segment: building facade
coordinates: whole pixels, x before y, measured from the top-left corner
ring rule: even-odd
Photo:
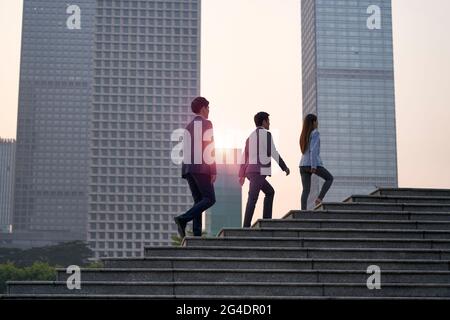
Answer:
[[[341,201],[352,194],[366,194],[378,187],[397,187],[398,183],[393,51],[391,0],[344,0],[340,1],[328,0],[301,0],[302,40],[303,118],[310,113],[318,114],[321,137],[321,155],[325,166],[334,176],[335,180],[325,201]],[[314,176],[308,207],[311,208],[323,182]]]
[[[4,139],[0,138],[0,233],[11,233],[12,229],[12,216],[13,210],[14,188],[14,176],[15,154],[15,149],[16,147],[15,140],[11,139]]]
[[[126,257],[141,256],[144,246],[170,245],[177,230],[172,217],[185,211],[193,202],[185,181],[181,179],[180,167],[171,161],[172,142],[171,135],[174,130],[184,127],[191,117],[190,103],[200,92],[200,0],[150,1],[98,0],[95,25],[94,64],[94,79],[92,113],[90,187],[88,225],[88,243],[98,257]]]
[[[90,112],[92,92],[92,53],[95,1],[87,0],[76,0],[76,5],[54,0],[25,0],[23,7],[23,18],[20,75],[15,182],[15,194],[13,222],[13,231],[62,235],[60,241],[67,239],[86,240],[88,185]]]
[[[242,188],[238,180],[240,166],[239,161],[241,154],[241,149],[216,149],[216,159],[217,177],[214,185],[215,189],[216,201],[215,205],[208,209],[205,218],[205,230],[209,236],[216,236],[222,228],[238,228],[242,227]]]
[[[17,142],[14,229],[21,234],[21,242],[26,243],[26,232],[30,232],[30,238],[45,242],[45,233],[52,242],[78,239],[87,241],[96,256],[128,257],[141,255],[144,245],[166,245],[171,243],[171,236],[176,234],[173,217],[186,210],[192,201],[187,185],[180,177],[180,167],[171,161],[172,142],[171,135],[174,130],[181,128],[191,119],[190,102],[200,92],[200,0],[157,1],[153,0],[77,0],[69,4],[55,0],[24,0]]]

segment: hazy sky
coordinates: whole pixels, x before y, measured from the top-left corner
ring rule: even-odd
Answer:
[[[300,152],[297,145],[301,124],[301,75],[300,0],[202,0],[202,92],[211,102],[210,118],[214,122],[218,143],[224,145],[220,140],[220,132],[226,132],[228,128],[235,128],[247,135],[253,128],[252,116],[258,111],[264,110],[270,113],[272,129],[278,133],[277,142],[279,150],[293,173],[288,177],[279,172],[269,179],[276,189],[274,208],[274,217],[280,217],[290,209],[299,208],[301,187],[298,166]],[[392,0],[393,16],[399,179],[400,187],[425,187],[450,188],[450,25],[447,21],[450,10],[450,0]],[[6,138],[15,137],[16,133],[20,51],[20,41],[22,10],[22,0],[0,0],[0,37],[2,45],[0,52],[0,91],[1,95],[0,120],[0,136]],[[261,217],[261,210],[256,210],[255,218]],[[242,147],[242,143],[233,146]]]

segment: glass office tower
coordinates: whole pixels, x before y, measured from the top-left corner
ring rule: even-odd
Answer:
[[[2,139],[0,136],[0,233],[10,233],[12,229],[12,217],[14,186],[14,174],[15,156],[16,142],[12,139]]]
[[[171,134],[175,129],[183,128],[192,117],[190,103],[200,92],[200,0],[148,1],[98,0],[95,25],[94,74],[92,121],[90,185],[88,228],[88,241],[96,256],[129,257],[142,255],[144,246],[157,245],[171,245],[171,235],[177,234],[173,217],[187,210],[193,201],[185,180],[181,179],[181,167],[171,162],[171,152],[174,145],[171,141]]]
[[[187,184],[181,177],[180,167],[171,161],[172,142],[171,135],[174,130],[184,127],[192,117],[190,103],[200,92],[200,0],[78,0],[68,3],[57,0],[24,0],[17,143],[14,224],[15,237],[32,245],[47,239],[51,243],[70,240],[87,240],[96,257],[105,256],[121,257],[141,255],[144,245],[168,245],[176,231],[173,217],[187,210],[192,200]]]
[[[303,118],[310,113],[317,114],[319,119],[319,130],[321,134],[321,154],[325,166],[335,177],[334,183],[324,201],[340,201],[352,194],[366,194],[379,186],[390,187],[397,187],[397,160],[392,27],[391,0],[301,0],[302,42],[303,112]],[[309,209],[317,196],[322,182],[315,175],[309,200]]]
[[[242,227],[242,188],[238,180],[240,166],[239,161],[242,151],[239,149],[216,149],[215,155],[216,157],[217,178],[214,185],[215,189],[216,202],[215,205],[208,209],[205,218],[205,227],[206,231],[209,236],[216,236],[221,229],[226,228],[238,228]]]
[[[93,22],[95,11],[95,1],[87,0],[78,0],[69,5],[65,1],[49,0],[24,0],[23,17],[17,137],[13,232],[36,232],[48,235],[57,242],[76,239],[81,240],[86,238],[88,185],[89,145],[89,116],[91,103],[92,67]]]

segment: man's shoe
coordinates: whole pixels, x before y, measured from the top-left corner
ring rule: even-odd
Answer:
[[[178,228],[178,231],[179,235],[181,238],[182,239],[186,236],[185,231],[186,224],[183,224],[183,223],[179,217],[174,217],[174,220]]]

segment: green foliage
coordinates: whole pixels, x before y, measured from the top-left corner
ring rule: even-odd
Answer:
[[[12,263],[9,262],[4,264],[0,264],[0,293],[6,293],[6,281],[50,281],[55,280],[56,276],[55,268],[46,263],[38,262],[33,263],[31,266],[22,268],[16,266]]]
[[[54,281],[56,278],[56,268],[64,268],[73,265],[89,268],[100,268],[104,265],[100,262],[90,262],[89,260],[93,255],[91,251],[84,242],[80,241],[61,243],[56,246],[38,247],[26,250],[6,248],[0,248],[0,294],[6,293],[6,281]]]
[[[88,259],[93,256],[92,252],[87,246],[87,244],[81,241],[76,241],[72,242],[67,242],[54,246],[38,247],[25,250],[6,248],[0,248],[0,264],[2,263],[13,262],[16,266],[23,267],[27,267],[32,265],[36,262],[43,262],[53,266],[58,265],[63,266],[76,265],[83,266],[88,263]]]
[[[172,239],[172,246],[181,246],[182,240],[180,236],[178,235],[173,235],[171,239]]]
[[[90,263],[85,265],[85,268],[90,269],[99,269],[104,267],[104,265],[102,261],[92,261],[94,262],[90,262]]]
[[[172,246],[181,246],[182,242],[183,239],[178,235],[173,235],[171,239],[172,239]],[[186,236],[193,236],[193,232],[191,231],[186,231]],[[204,230],[202,233],[202,237],[206,237],[207,235],[207,234]]]

